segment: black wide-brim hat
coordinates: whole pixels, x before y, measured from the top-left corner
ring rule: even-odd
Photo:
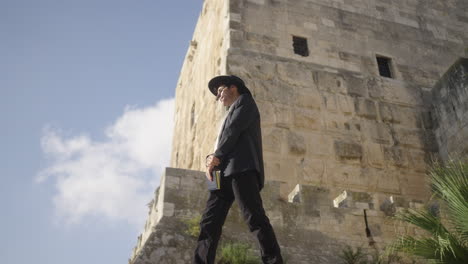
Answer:
[[[234,85],[237,87],[240,94],[247,93],[251,94],[249,90],[246,86],[243,80],[240,78],[234,75],[220,75],[222,76],[217,76],[211,79],[208,83],[208,87],[212,94],[216,95],[217,97],[217,89],[222,85],[231,86],[229,85]]]

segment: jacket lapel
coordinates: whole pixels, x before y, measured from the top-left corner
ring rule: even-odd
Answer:
[[[219,141],[223,138],[224,134],[224,130],[228,123],[232,122],[231,121],[230,118],[231,120],[232,113],[234,110],[238,105],[241,99],[242,98],[238,98],[231,106],[229,109],[228,113],[223,123],[222,128],[220,132]]]

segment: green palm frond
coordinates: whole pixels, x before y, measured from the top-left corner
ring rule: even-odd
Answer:
[[[414,225],[433,234],[439,234],[448,232],[441,222],[440,219],[427,210],[418,210],[408,209],[401,212],[395,216],[397,219]]]
[[[465,249],[459,247],[455,242],[455,246],[452,240],[440,237],[436,238],[431,237],[418,239],[410,236],[406,235],[399,238],[396,242],[391,245],[391,251],[398,251],[406,253],[410,255],[418,256],[429,260],[433,260],[437,263],[462,264],[466,264],[468,260],[466,253],[468,253]]]
[[[468,162],[464,161],[449,161],[445,166],[437,163],[433,166],[430,173],[431,185],[434,196],[441,205],[443,212],[443,218],[430,212],[427,208],[423,210],[416,210],[408,209],[397,214],[396,218],[402,221],[413,225],[427,232],[427,236],[421,238],[417,238],[407,235],[402,236],[390,246],[390,252],[397,251],[421,257],[428,260],[432,260],[437,263],[462,264],[468,263]]]
[[[456,161],[450,161],[445,167],[438,164],[435,165],[430,173],[432,185],[435,195],[446,202],[446,205],[448,209],[449,220],[464,241],[468,241],[468,162]]]
[[[355,251],[351,246],[347,245],[346,245],[344,249],[342,251],[338,256],[340,258],[344,261],[345,264],[358,264],[365,263],[365,259],[367,255],[365,253],[362,247],[357,247]]]

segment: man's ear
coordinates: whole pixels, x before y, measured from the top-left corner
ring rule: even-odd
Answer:
[[[230,87],[230,89],[234,89],[235,88],[236,93],[239,94],[240,94],[237,86],[232,84]]]

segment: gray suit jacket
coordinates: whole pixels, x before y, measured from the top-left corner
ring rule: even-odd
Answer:
[[[219,167],[224,176],[228,176],[246,171],[253,170],[258,172],[260,190],[264,185],[264,172],[261,131],[260,122],[260,114],[254,100],[250,94],[242,94],[231,106],[220,135],[217,148],[214,155],[220,159],[221,163]]]

